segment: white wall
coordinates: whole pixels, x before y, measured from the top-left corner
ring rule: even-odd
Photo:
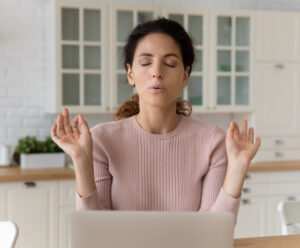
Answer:
[[[0,0],[0,143],[12,144],[16,144],[18,138],[28,135],[35,135],[41,139],[50,134],[50,128],[55,119],[55,115],[46,114],[44,104],[46,80],[45,75],[46,60],[45,51],[45,22],[45,5],[49,0]],[[167,4],[176,2],[180,6],[196,6],[206,8],[230,8],[255,9],[300,10],[300,0],[175,0],[146,0],[142,1],[132,0],[125,2]],[[218,125],[225,129],[227,126],[232,116],[228,114],[216,115],[217,114],[196,116],[196,117]],[[91,127],[100,122],[113,119],[110,115],[103,116],[97,115],[84,115]],[[112,2],[121,2],[113,0]]]

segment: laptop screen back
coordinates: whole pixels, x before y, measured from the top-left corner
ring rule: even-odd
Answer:
[[[87,247],[92,248],[96,247],[111,248],[210,248],[233,248],[233,236],[235,221],[234,217],[231,213],[209,212],[162,212],[140,211],[73,211],[69,217],[69,241],[72,248],[82,248]]]

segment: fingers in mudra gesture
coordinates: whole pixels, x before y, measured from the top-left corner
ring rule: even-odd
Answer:
[[[243,120],[241,126],[241,133],[238,126],[236,122],[232,122],[229,127],[226,134],[226,147],[228,159],[228,166],[233,165],[247,167],[244,169],[247,169],[250,162],[253,158],[257,152],[261,143],[261,138],[257,137],[254,143],[254,130],[251,126],[248,130],[248,125],[246,120]]]
[[[88,159],[86,158],[92,159],[92,139],[90,131],[87,123],[81,115],[77,115],[73,120],[71,126],[69,118],[69,113],[67,108],[65,108],[63,114],[58,114],[57,119],[57,123],[52,124],[51,133],[52,140],[73,159],[78,158]],[[82,129],[80,133],[79,127]]]

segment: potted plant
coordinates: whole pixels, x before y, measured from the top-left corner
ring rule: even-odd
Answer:
[[[56,146],[58,145],[52,141],[51,137],[47,137],[45,141],[41,141],[37,140],[35,136],[26,136],[26,137],[19,139],[15,151],[21,154],[21,162],[20,164],[22,169],[48,168],[60,168],[64,167],[65,163],[65,154],[60,147]]]

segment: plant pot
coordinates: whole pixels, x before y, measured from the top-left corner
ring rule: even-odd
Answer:
[[[61,153],[41,153],[25,154],[21,154],[21,168],[24,169],[28,169],[49,168],[63,168],[65,164],[65,153],[59,152]]]

